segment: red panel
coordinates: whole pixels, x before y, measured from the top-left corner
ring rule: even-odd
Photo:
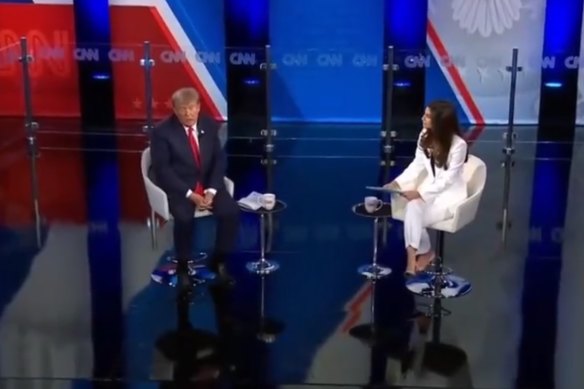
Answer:
[[[75,47],[74,14],[72,5],[0,4],[0,116],[24,116],[24,99],[20,64],[17,60],[20,54],[18,43],[21,36],[26,36],[35,59],[30,66],[34,115],[52,117],[80,117],[78,75],[74,53]],[[202,84],[187,62],[165,63],[159,59],[163,52],[174,53],[181,51],[158,14],[154,8],[134,6],[111,6],[112,46],[115,52],[123,56],[113,57],[113,65],[116,115],[118,119],[141,119],[145,118],[144,75],[140,60],[143,56],[143,42],[147,40],[153,44],[153,56],[157,61],[152,73],[154,114],[157,119],[168,115],[170,111],[169,98],[173,91],[180,87],[192,85],[197,86],[202,93],[202,110],[219,119],[218,113]]]
[[[79,117],[78,90],[78,75],[73,53],[75,39],[73,7],[68,5],[4,4],[0,5],[0,116],[24,116],[24,100],[20,64],[17,60],[20,54],[18,43],[21,36],[26,36],[35,59],[30,66],[31,84],[33,107],[35,116],[72,117]],[[58,50],[61,54],[59,59]]]
[[[20,36],[27,36],[36,61],[31,64],[32,97],[35,116],[60,117],[79,117],[79,95],[77,67],[74,58],[75,37],[73,7],[68,5],[0,4],[0,116],[24,116],[23,93],[18,44]],[[121,119],[144,119],[144,74],[139,62],[143,55],[142,48],[143,41],[148,40],[153,44],[153,57],[158,59],[163,51],[179,51],[177,45],[154,9],[147,7],[129,7],[111,6],[112,47],[129,56],[126,61],[113,61],[116,116]],[[40,134],[39,143],[46,147],[52,145],[67,146],[68,151],[44,151],[38,163],[41,213],[49,222],[54,220],[82,223],[86,221],[86,196],[83,151],[72,151],[81,147],[81,134],[73,132],[66,135]],[[0,181],[0,223],[13,225],[31,223],[33,213],[30,184],[30,164],[23,139],[18,146],[12,145],[9,150],[1,150]],[[140,154],[118,152],[120,173],[120,195],[122,219],[143,221],[150,214],[140,172]],[[160,118],[170,114],[169,97],[176,88],[190,85],[202,86],[188,63],[167,64],[157,59],[153,72],[153,85],[155,117]],[[119,149],[138,150],[146,146],[144,138],[119,136]],[[217,115],[209,97],[202,91],[203,111]],[[52,59],[46,47],[54,49]],[[60,57],[53,57],[59,49],[62,53]]]
[[[38,162],[38,173],[41,215],[49,222],[56,221],[78,223],[87,223],[87,194],[84,155],[81,145],[82,134],[71,132],[66,134],[39,133],[39,143],[45,147],[62,149],[42,150]],[[30,160],[26,153],[25,140],[21,138],[10,142],[10,146],[0,150],[0,225],[25,225],[33,222],[33,210],[31,192]],[[150,211],[140,171],[140,153],[128,150],[139,150],[145,147],[146,141],[144,137],[118,136],[118,146],[121,151],[117,153],[119,173],[119,199],[122,220],[144,223],[149,215]]]
[[[77,223],[84,223],[86,219],[86,198],[83,151],[43,151],[37,161],[40,207],[41,214],[49,222],[59,221]],[[30,160],[26,153],[25,139],[16,146],[2,150],[2,158],[0,168],[0,224],[13,226],[31,224],[34,219],[31,190]],[[72,140],[79,148],[79,141]]]

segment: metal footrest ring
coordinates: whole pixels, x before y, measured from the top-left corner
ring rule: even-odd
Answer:
[[[452,274],[453,272],[452,268],[447,267],[445,266],[441,266],[439,267],[436,262],[436,260],[433,260],[427,267],[423,272],[432,275],[442,274],[447,275]]]
[[[428,298],[440,299],[457,298],[467,295],[472,289],[470,282],[454,274],[436,274],[422,273],[408,279],[406,282],[406,288],[416,295]]]
[[[176,287],[178,282],[177,264],[171,263],[166,263],[157,267],[151,274],[150,279],[158,284]],[[203,265],[189,265],[188,270],[188,275],[194,287],[216,279],[216,274]]]
[[[206,260],[208,257],[207,253],[203,252],[200,252],[195,254],[193,258],[188,260],[188,264],[198,264]],[[175,263],[179,263],[174,255],[169,255],[168,257],[168,261],[177,264]]]
[[[364,276],[370,280],[378,280],[387,276],[392,273],[392,269],[387,267],[381,266],[377,264],[369,264],[361,266],[357,269],[358,273]]]

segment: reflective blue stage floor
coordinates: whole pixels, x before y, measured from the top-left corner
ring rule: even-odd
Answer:
[[[584,334],[582,235],[584,216],[584,181],[580,176],[584,162],[581,143],[568,144],[537,144],[535,129],[520,129],[511,176],[509,207],[511,225],[504,244],[498,224],[502,216],[504,174],[502,129],[484,129],[470,151],[488,164],[488,179],[476,220],[457,234],[445,236],[445,263],[472,283],[471,294],[443,303],[452,314],[441,319],[440,342],[432,342],[431,322],[424,314],[428,300],[413,296],[404,286],[405,257],[401,222],[391,222],[379,253],[379,261],[394,271],[375,285],[375,322],[383,333],[378,342],[365,342],[352,335],[352,327],[371,322],[372,286],[356,270],[372,260],[372,222],[352,214],[351,206],[371,194],[363,187],[380,183],[378,131],[369,128],[342,127],[299,131],[280,129],[274,153],[277,162],[270,176],[260,162],[261,140],[236,137],[229,141],[229,177],[235,181],[235,197],[241,198],[253,190],[265,191],[267,179],[288,208],[274,218],[268,258],[281,264],[278,271],[264,278],[247,273],[244,263],[259,258],[259,225],[255,215],[243,214],[238,251],[229,264],[238,284],[231,290],[200,286],[190,307],[176,306],[174,289],[151,282],[150,273],[172,250],[171,225],[162,223],[157,231],[155,248],[146,222],[150,214],[140,175],[140,152],[146,144],[142,136],[125,132],[109,135],[82,136],[75,132],[40,133],[41,152],[38,161],[42,223],[39,249],[31,205],[29,162],[23,139],[12,140],[3,131],[0,169],[0,387],[89,387],[93,377],[117,379],[118,387],[165,388],[178,375],[223,387],[301,387],[307,385],[356,388],[374,384],[421,387],[495,388],[538,387],[576,388],[584,386],[584,371],[581,367]],[[210,217],[197,223],[197,249],[212,250],[215,222]],[[394,175],[405,165],[411,141],[405,140]]]

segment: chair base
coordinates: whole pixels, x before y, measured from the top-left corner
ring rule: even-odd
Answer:
[[[269,261],[264,259],[261,259],[255,262],[247,262],[246,267],[249,272],[261,275],[267,275],[274,272],[278,270],[280,266],[277,262],[273,261]]]
[[[449,275],[453,274],[453,270],[452,269],[434,261],[432,261],[426,268],[423,272],[423,273],[431,275]]]
[[[472,288],[470,282],[454,274],[435,274],[423,273],[412,277],[406,281],[406,287],[414,294],[424,297],[438,299],[443,299],[463,297],[464,296],[471,292]]]
[[[385,277],[391,274],[392,272],[391,268],[381,266],[377,264],[369,264],[361,266],[357,269],[358,273],[364,276],[370,280],[377,280]]]
[[[172,287],[176,287],[178,283],[177,269],[177,265],[173,263],[167,263],[156,268],[151,274],[151,280],[159,284]],[[192,281],[193,286],[197,286],[213,280],[216,278],[216,274],[212,272],[206,267],[202,265],[189,265],[189,276]]]
[[[413,294],[427,298],[438,299],[458,298],[467,295],[472,289],[470,282],[463,278],[454,274],[452,269],[444,266],[444,256],[443,252],[444,244],[444,231],[438,230],[436,238],[436,249],[437,253],[436,257],[424,272],[410,278],[406,282],[406,286]]]
[[[190,265],[194,264],[198,264],[204,261],[208,258],[208,254],[204,252],[200,252],[196,254],[195,253],[194,258],[188,260],[188,264]],[[175,264],[179,262],[178,261],[174,255],[170,255],[167,260]]]

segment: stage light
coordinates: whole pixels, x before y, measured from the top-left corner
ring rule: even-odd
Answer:
[[[398,81],[394,82],[394,87],[399,88],[409,88],[411,85],[412,84],[408,81]]]
[[[95,80],[108,80],[112,77],[111,76],[110,74],[98,73],[99,74],[95,74],[91,77]]]
[[[563,83],[559,82],[546,82],[544,85],[549,88],[561,88],[563,85]]]
[[[261,83],[261,81],[257,78],[248,78],[243,80],[243,83],[248,86],[252,86],[255,87],[260,85]]]

